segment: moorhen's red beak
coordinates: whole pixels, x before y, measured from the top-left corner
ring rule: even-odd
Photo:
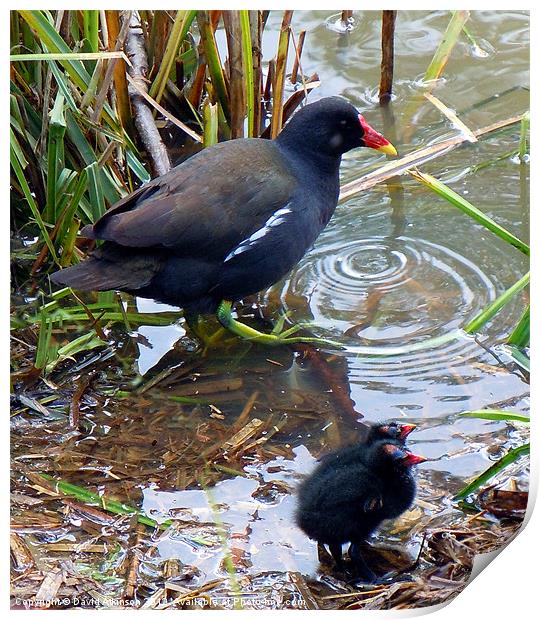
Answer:
[[[402,425],[401,428],[400,439],[404,439],[416,428],[416,424],[405,424],[407,425]]]
[[[405,461],[406,465],[411,467],[420,463],[424,462],[428,460],[427,458],[422,456],[413,454],[414,453],[407,452],[407,455]]]
[[[357,115],[364,132],[363,141],[365,146],[369,147],[389,155],[397,156],[397,152],[395,148],[386,138],[376,131],[369,125],[361,114]]]

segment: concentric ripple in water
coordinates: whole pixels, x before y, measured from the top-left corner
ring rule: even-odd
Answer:
[[[287,292],[307,296],[316,325],[353,336],[351,340],[373,347],[391,347],[419,341],[427,336],[438,336],[462,326],[466,319],[471,317],[497,296],[494,284],[482,270],[466,258],[447,248],[421,239],[374,237],[343,244],[326,245],[312,252],[294,273],[283,291],[282,302],[287,307]]]

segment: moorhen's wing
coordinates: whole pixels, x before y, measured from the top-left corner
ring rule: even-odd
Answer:
[[[258,229],[277,211],[289,202],[297,186],[297,181],[287,168],[275,144],[266,140],[253,139],[229,141],[204,150],[169,172],[143,186],[114,205],[92,226],[82,230],[87,237],[112,241],[124,246],[136,248],[160,247],[171,248],[178,254],[223,256]]]

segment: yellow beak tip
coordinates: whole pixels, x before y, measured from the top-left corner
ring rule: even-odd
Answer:
[[[377,148],[377,150],[387,155],[396,156],[398,155],[396,148],[390,143],[384,145]]]

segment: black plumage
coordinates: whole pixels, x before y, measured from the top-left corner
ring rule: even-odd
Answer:
[[[404,449],[398,440],[379,440],[368,446],[359,443],[356,460],[350,447],[345,459],[333,458],[322,460],[313,472],[299,487],[296,520],[299,527],[311,538],[329,546],[331,552],[337,563],[341,562],[342,544],[351,542],[350,555],[359,574],[371,581],[374,573],[365,565],[359,550],[359,544],[367,539],[385,519],[396,518],[411,506],[415,496],[415,483],[411,466],[426,460]]]
[[[236,139],[207,148],[165,174],[141,187],[109,209],[96,223],[83,229],[82,236],[105,241],[84,262],[52,274],[53,282],[84,290],[120,290],[184,308],[190,314],[215,312],[222,300],[234,301],[266,288],[284,276],[302,257],[328,222],[337,204],[339,189],[339,168],[342,154],[354,148],[364,146],[395,154],[395,149],[379,134],[373,130],[351,104],[339,97],[328,97],[307,106],[294,115],[276,140]],[[229,326],[230,318],[224,315],[223,323]]]

